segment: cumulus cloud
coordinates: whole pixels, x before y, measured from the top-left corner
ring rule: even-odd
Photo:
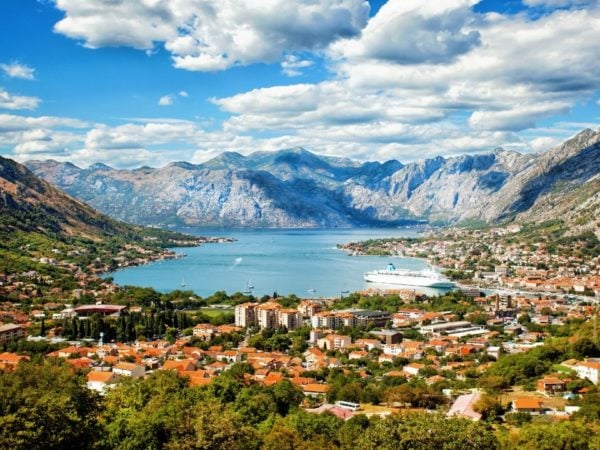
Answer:
[[[459,55],[463,54],[480,44],[480,34],[474,27],[474,17],[471,8],[478,0],[450,0],[425,2],[420,0],[389,0],[369,22],[361,36],[355,39],[343,40],[333,45],[332,53],[348,58],[372,58],[402,64],[441,63],[452,61]]]
[[[166,95],[159,98],[158,105],[161,106],[169,106],[173,104],[173,97],[170,95]]]
[[[524,4],[531,7],[561,8],[572,7],[576,7],[588,5],[592,4],[597,3],[597,0],[523,0]]]
[[[23,131],[42,128],[56,128],[60,127],[73,128],[84,128],[90,125],[83,121],[77,119],[51,116],[40,116],[36,117],[6,114],[0,114],[0,133],[9,132]]]
[[[0,68],[8,77],[13,78],[19,78],[28,80],[32,80],[35,78],[34,75],[35,69],[31,68],[26,65],[15,62],[8,64],[0,64]]]
[[[509,110],[492,111],[486,110],[474,112],[469,119],[469,125],[476,129],[520,131],[526,129],[535,127],[536,121],[554,115],[568,112],[570,105],[565,102],[540,102],[528,105],[522,105]]]
[[[39,98],[35,97],[23,96],[15,95],[11,94],[2,88],[0,86],[0,109],[21,110],[31,110],[37,108],[41,101]]]
[[[235,65],[245,65],[258,62],[274,62],[280,60],[284,54],[323,49],[333,41],[357,35],[367,22],[369,9],[368,1],[363,0],[267,0],[259,2],[242,2],[235,0],[180,0],[176,1],[160,0],[133,0],[127,1],[101,0],[93,2],[82,2],[78,0],[56,0],[56,6],[66,14],[55,26],[55,31],[75,39],[83,40],[85,45],[92,48],[108,46],[126,46],[147,50],[153,49],[156,42],[164,43],[164,47],[171,52],[175,66],[186,70],[209,71],[222,70]]]
[[[198,70],[215,70],[260,61],[278,61],[284,74],[294,77],[311,65],[317,50],[332,74],[325,81],[265,87],[209,100],[227,115],[220,128],[212,124],[207,132],[201,122],[166,118],[131,118],[123,125],[88,124],[84,129],[64,132],[59,118],[0,119],[0,142],[22,143],[19,153],[67,155],[78,163],[104,162],[121,168],[139,164],[160,165],[174,159],[200,162],[226,149],[243,153],[301,146],[329,155],[344,155],[362,159],[397,159],[408,161],[425,157],[485,151],[498,146],[523,152],[544,150],[576,132],[579,125],[535,128],[541,120],[567,113],[578,102],[596,98],[600,85],[600,9],[594,5],[545,11],[543,15],[478,13],[472,7],[476,0],[450,0],[442,2],[407,0],[390,0],[366,24],[365,2],[345,0],[309,1],[273,0],[253,6],[250,2],[187,0],[146,0],[86,2],[56,0],[66,19],[57,25],[57,31],[83,40],[88,46],[123,45],[152,50],[157,42],[164,43],[179,67]],[[173,90],[162,103],[180,102],[188,93]],[[112,13],[115,24],[102,27]],[[126,21],[137,15],[137,21],[128,28]],[[25,132],[41,129],[38,138]],[[315,17],[323,20],[313,28]]]
[[[289,77],[293,77],[298,76],[302,74],[302,69],[308,68],[314,64],[314,62],[309,60],[299,58],[298,56],[292,55],[287,55],[285,59],[281,64],[282,69],[282,73]]]

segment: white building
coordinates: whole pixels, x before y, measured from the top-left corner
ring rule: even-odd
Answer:
[[[113,371],[114,375],[120,375],[134,378],[143,377],[145,374],[145,368],[143,365],[139,365],[134,363],[121,362],[114,366]]]
[[[587,379],[593,383],[598,385],[600,366],[600,362],[594,361],[584,361],[578,363],[573,366],[573,368],[577,373],[578,377]]]

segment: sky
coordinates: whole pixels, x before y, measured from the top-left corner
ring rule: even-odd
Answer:
[[[597,129],[600,124],[600,0],[260,0],[3,0],[0,4],[0,154],[20,161],[50,159],[72,162],[82,167],[101,162],[120,169],[144,166],[160,167],[173,161],[203,162],[227,150],[247,154],[301,146],[320,154],[342,156],[364,161],[396,159],[405,162],[432,157],[484,152],[499,147],[524,153],[545,151],[585,128]]]

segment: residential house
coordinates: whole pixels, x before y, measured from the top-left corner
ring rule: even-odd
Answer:
[[[87,385],[88,389],[104,394],[109,387],[115,383],[117,378],[116,374],[110,371],[103,371],[91,370],[87,375]]]
[[[524,412],[533,415],[543,414],[543,404],[541,399],[528,397],[522,397],[520,398],[516,398],[512,403],[512,407],[513,411],[518,412]]]
[[[145,374],[145,366],[133,363],[124,362],[120,362],[113,367],[113,372],[117,375],[125,376],[135,378],[143,377]]]
[[[577,363],[572,367],[577,373],[578,377],[587,379],[593,383],[598,384],[600,368],[600,361],[592,360],[588,360]]]
[[[546,394],[552,394],[561,393],[566,390],[566,382],[555,376],[546,376],[537,381],[536,386],[538,392]]]

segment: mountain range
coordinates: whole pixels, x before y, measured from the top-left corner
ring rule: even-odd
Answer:
[[[233,152],[226,152],[202,164],[175,162],[161,168],[142,167],[131,170],[114,169],[103,164],[96,164],[84,169],[71,164],[53,161],[30,161],[25,164],[32,172],[70,194],[114,218],[133,223],[149,225],[208,225],[250,227],[325,227],[392,226],[423,221],[448,224],[470,221],[492,223],[511,221],[562,218],[578,228],[599,228],[596,217],[600,206],[600,132],[586,129],[560,145],[543,153],[523,154],[499,148],[487,153],[427,159],[406,164],[396,161],[362,163],[345,158],[321,156],[300,147],[272,152],[257,152],[246,156]]]
[[[111,242],[111,251],[127,248],[127,244],[137,244],[154,249],[161,247],[185,245],[196,245],[200,239],[178,233],[124,223],[111,218],[97,211],[88,205],[72,197],[38,177],[23,165],[12,160],[0,156],[0,259],[6,258],[7,252],[15,250],[11,245],[27,245],[29,250],[38,246],[42,246],[35,236],[43,236],[43,242],[68,242],[73,245],[84,242],[96,244]]]

